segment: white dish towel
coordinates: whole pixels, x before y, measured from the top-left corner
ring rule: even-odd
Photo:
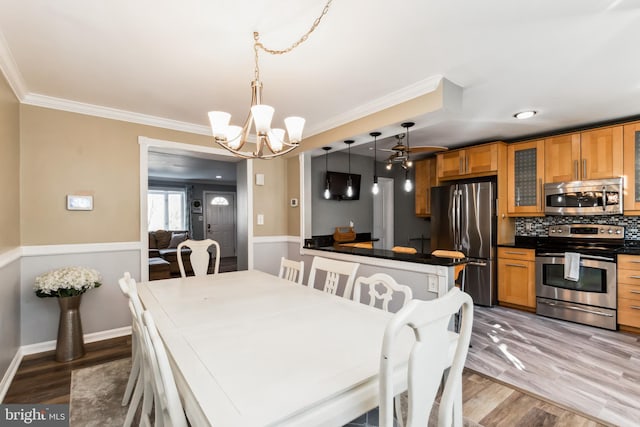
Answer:
[[[564,278],[568,280],[575,281],[579,281],[580,258],[580,254],[573,252],[565,252],[564,257],[565,257],[564,270]]]

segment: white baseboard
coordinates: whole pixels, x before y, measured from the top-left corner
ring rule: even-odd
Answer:
[[[24,356],[49,351],[54,350],[56,346],[56,340],[21,346],[16,353],[0,382],[0,402],[2,402],[17,371]],[[129,335],[131,334],[131,326],[118,328],[84,335],[84,342],[89,343]]]
[[[6,371],[0,383],[0,402],[3,402],[6,394],[23,358],[23,354],[20,348],[19,348]]]
[[[114,338],[131,334],[131,326],[130,326],[120,328],[92,333],[84,335],[84,342],[87,343],[99,341]],[[23,355],[29,355],[54,350],[56,346],[56,340],[43,342],[22,346],[21,349]]]

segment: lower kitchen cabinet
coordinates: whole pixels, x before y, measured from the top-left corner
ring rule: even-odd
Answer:
[[[618,255],[618,270],[617,274],[618,280],[618,325],[640,328],[640,256],[628,255]]]
[[[503,305],[511,305],[526,309],[530,311],[535,311],[536,306],[535,285],[535,251],[531,249],[498,247],[498,301]]]

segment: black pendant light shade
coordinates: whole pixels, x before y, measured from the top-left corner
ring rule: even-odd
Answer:
[[[374,152],[373,175],[373,180],[372,193],[376,196],[379,192],[378,182],[377,169],[377,137],[381,135],[381,133],[379,132],[372,132],[371,131],[370,136],[374,137]]]
[[[353,195],[353,186],[352,179],[350,171],[350,149],[351,145],[356,141],[353,140],[347,140],[343,141],[348,145],[348,169],[347,186],[347,190],[346,194],[350,199]]]

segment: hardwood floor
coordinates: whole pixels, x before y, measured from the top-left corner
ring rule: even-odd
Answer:
[[[484,426],[559,426],[600,427],[600,424],[555,405],[554,405],[467,369],[464,374],[463,387],[464,411],[465,417]],[[54,351],[25,357],[8,391],[3,403],[69,403],[70,383],[72,370],[101,364],[110,361],[130,357],[131,336],[86,344],[87,353],[83,358],[67,363],[54,362]]]
[[[613,331],[548,318],[525,312],[499,307],[475,307],[473,334],[466,367],[534,394],[548,401],[616,426],[640,426],[640,376],[638,367],[640,360],[640,335]]]
[[[69,404],[69,396],[72,370],[96,365],[131,356],[131,335],[117,338],[85,344],[86,355],[79,359],[63,363],[55,361],[55,351],[48,352],[25,356],[22,361],[16,374],[5,396],[3,403],[30,403],[53,404]]]

